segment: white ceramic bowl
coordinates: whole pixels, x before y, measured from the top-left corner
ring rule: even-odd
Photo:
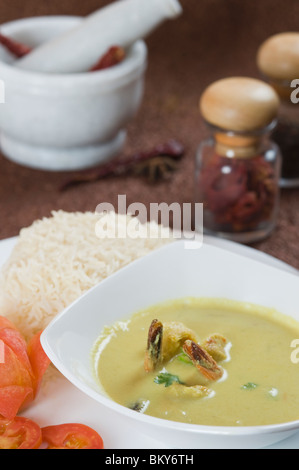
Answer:
[[[0,46],[0,77],[5,86],[5,103],[0,105],[0,143],[2,152],[10,159],[23,165],[40,169],[57,171],[72,170],[91,167],[111,158],[122,150],[126,136],[126,126],[135,115],[142,101],[144,86],[144,77],[147,61],[147,49],[144,41],[137,41],[130,49],[125,60],[117,66],[99,72],[71,74],[46,74],[22,70],[15,67],[11,56]],[[33,47],[74,26],[80,21],[80,17],[57,16],[22,19],[4,24],[0,30],[4,34]]]
[[[184,241],[176,241],[133,263],[109,277],[76,301],[52,321],[42,334],[41,339],[45,351],[54,364],[69,381],[111,413],[111,420],[116,422],[119,415],[133,422],[135,430],[146,434],[163,443],[166,447],[195,449],[200,448],[261,448],[286,438],[299,429],[299,420],[282,424],[262,426],[232,427],[197,425],[174,422],[140,414],[116,403],[102,394],[93,376],[91,360],[91,349],[103,327],[121,319],[127,318],[136,311],[166,300],[192,296],[226,298],[253,303],[278,310],[299,320],[298,299],[299,279],[297,275],[206,243],[200,249],[194,241],[194,249],[190,249],[190,241],[186,246]],[[294,373],[298,373],[298,365],[294,365]]]

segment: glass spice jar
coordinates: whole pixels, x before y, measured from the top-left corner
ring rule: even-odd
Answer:
[[[277,143],[280,148],[282,156],[282,165],[280,183],[281,188],[294,188],[299,187],[299,103],[295,102],[291,98],[294,91],[292,84],[293,80],[299,79],[299,33],[293,32],[287,32],[274,35],[267,39],[259,48],[257,54],[257,65],[262,75],[275,90],[278,94],[280,98],[280,105],[278,113],[278,120],[277,125],[272,135],[272,139]]]
[[[204,233],[218,236],[242,243],[251,243],[267,237],[276,225],[279,202],[279,182],[281,166],[281,159],[278,146],[271,141],[269,137],[276,123],[276,117],[279,104],[279,99],[272,87],[262,81],[244,77],[233,77],[217,81],[209,86],[202,95],[200,102],[200,111],[211,133],[211,137],[203,141],[199,146],[196,157],[195,183],[196,201],[203,203],[203,213]]]

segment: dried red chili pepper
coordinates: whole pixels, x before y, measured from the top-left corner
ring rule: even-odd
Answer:
[[[207,206],[209,210],[216,213],[224,211],[233,203],[241,197],[246,191],[247,174],[244,166],[237,165],[235,161],[229,160],[226,164],[227,171],[223,173],[222,168],[225,165],[223,161],[216,153],[203,168],[200,178],[200,186],[202,189],[202,193],[206,195]]]
[[[96,71],[103,70],[118,64],[124,60],[125,56],[125,51],[122,47],[118,46],[111,46],[108,50],[96,63],[95,65],[91,67],[89,71]],[[7,36],[0,33],[0,43],[11,53],[16,57],[20,58],[31,52],[32,48],[23,43],[17,41]]]
[[[171,140],[167,142],[156,146],[149,150],[138,152],[131,156],[121,159],[117,159],[102,165],[98,168],[83,171],[74,174],[71,178],[64,182],[60,188],[61,191],[65,190],[72,186],[77,184],[95,181],[110,176],[118,176],[131,173],[135,174],[148,176],[151,182],[155,182],[158,178],[163,177],[170,171],[173,171],[176,167],[176,163],[184,154],[185,150],[183,145],[179,142],[175,140]]]
[[[204,205],[205,209],[208,213],[209,226],[214,225],[219,230],[222,228],[229,231],[239,232],[253,230],[259,223],[267,220],[272,216],[275,203],[277,190],[275,180],[275,175],[272,166],[261,156],[249,159],[234,159],[228,158],[214,154],[201,170],[198,181],[198,186],[200,189],[200,198]]]
[[[123,48],[119,46],[113,46],[108,49],[108,50],[99,60],[94,66],[90,68],[90,71],[97,71],[109,68],[122,62],[125,57],[125,52]]]
[[[11,38],[4,35],[0,33],[0,44],[1,44],[10,52],[15,56],[18,58],[20,58],[31,52],[32,48],[24,44],[14,40]]]

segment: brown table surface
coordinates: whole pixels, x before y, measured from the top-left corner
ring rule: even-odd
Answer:
[[[142,202],[147,205],[151,202],[193,202],[193,178],[195,153],[199,143],[206,135],[205,127],[198,113],[198,100],[205,87],[212,81],[227,76],[238,75],[258,77],[255,61],[256,50],[261,42],[271,35],[283,31],[294,31],[298,27],[299,9],[299,0],[180,0],[185,12],[179,19],[165,23],[147,39],[149,58],[144,99],[137,115],[128,128],[128,138],[123,154],[128,155],[137,151],[147,149],[172,137],[180,140],[186,147],[185,157],[171,179],[151,185],[142,178],[132,176],[116,177],[72,187],[63,193],[58,188],[71,174],[40,171],[18,166],[0,155],[0,239],[17,235],[20,229],[31,224],[35,219],[50,215],[51,211],[61,209],[68,211],[94,211],[99,202],[111,202],[117,208],[117,194],[127,195],[127,203]],[[277,228],[269,238],[253,245],[258,249],[299,268],[299,245],[298,241],[299,219],[299,190],[283,190]],[[82,3],[75,0],[53,0],[49,2],[15,0],[11,2],[0,2],[1,23],[28,16],[72,14],[85,15],[110,2],[102,0],[86,0]]]

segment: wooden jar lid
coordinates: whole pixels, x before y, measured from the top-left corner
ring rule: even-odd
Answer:
[[[244,77],[230,77],[212,83],[204,92],[200,100],[199,107],[203,118],[209,123],[224,130],[239,132],[247,132],[258,130],[267,126],[276,118],[280,102],[277,94],[271,86],[260,80]]]
[[[257,54],[257,65],[262,73],[271,79],[278,80],[285,80],[290,81],[299,77],[299,33],[293,32],[285,32],[270,37],[259,47]]]

